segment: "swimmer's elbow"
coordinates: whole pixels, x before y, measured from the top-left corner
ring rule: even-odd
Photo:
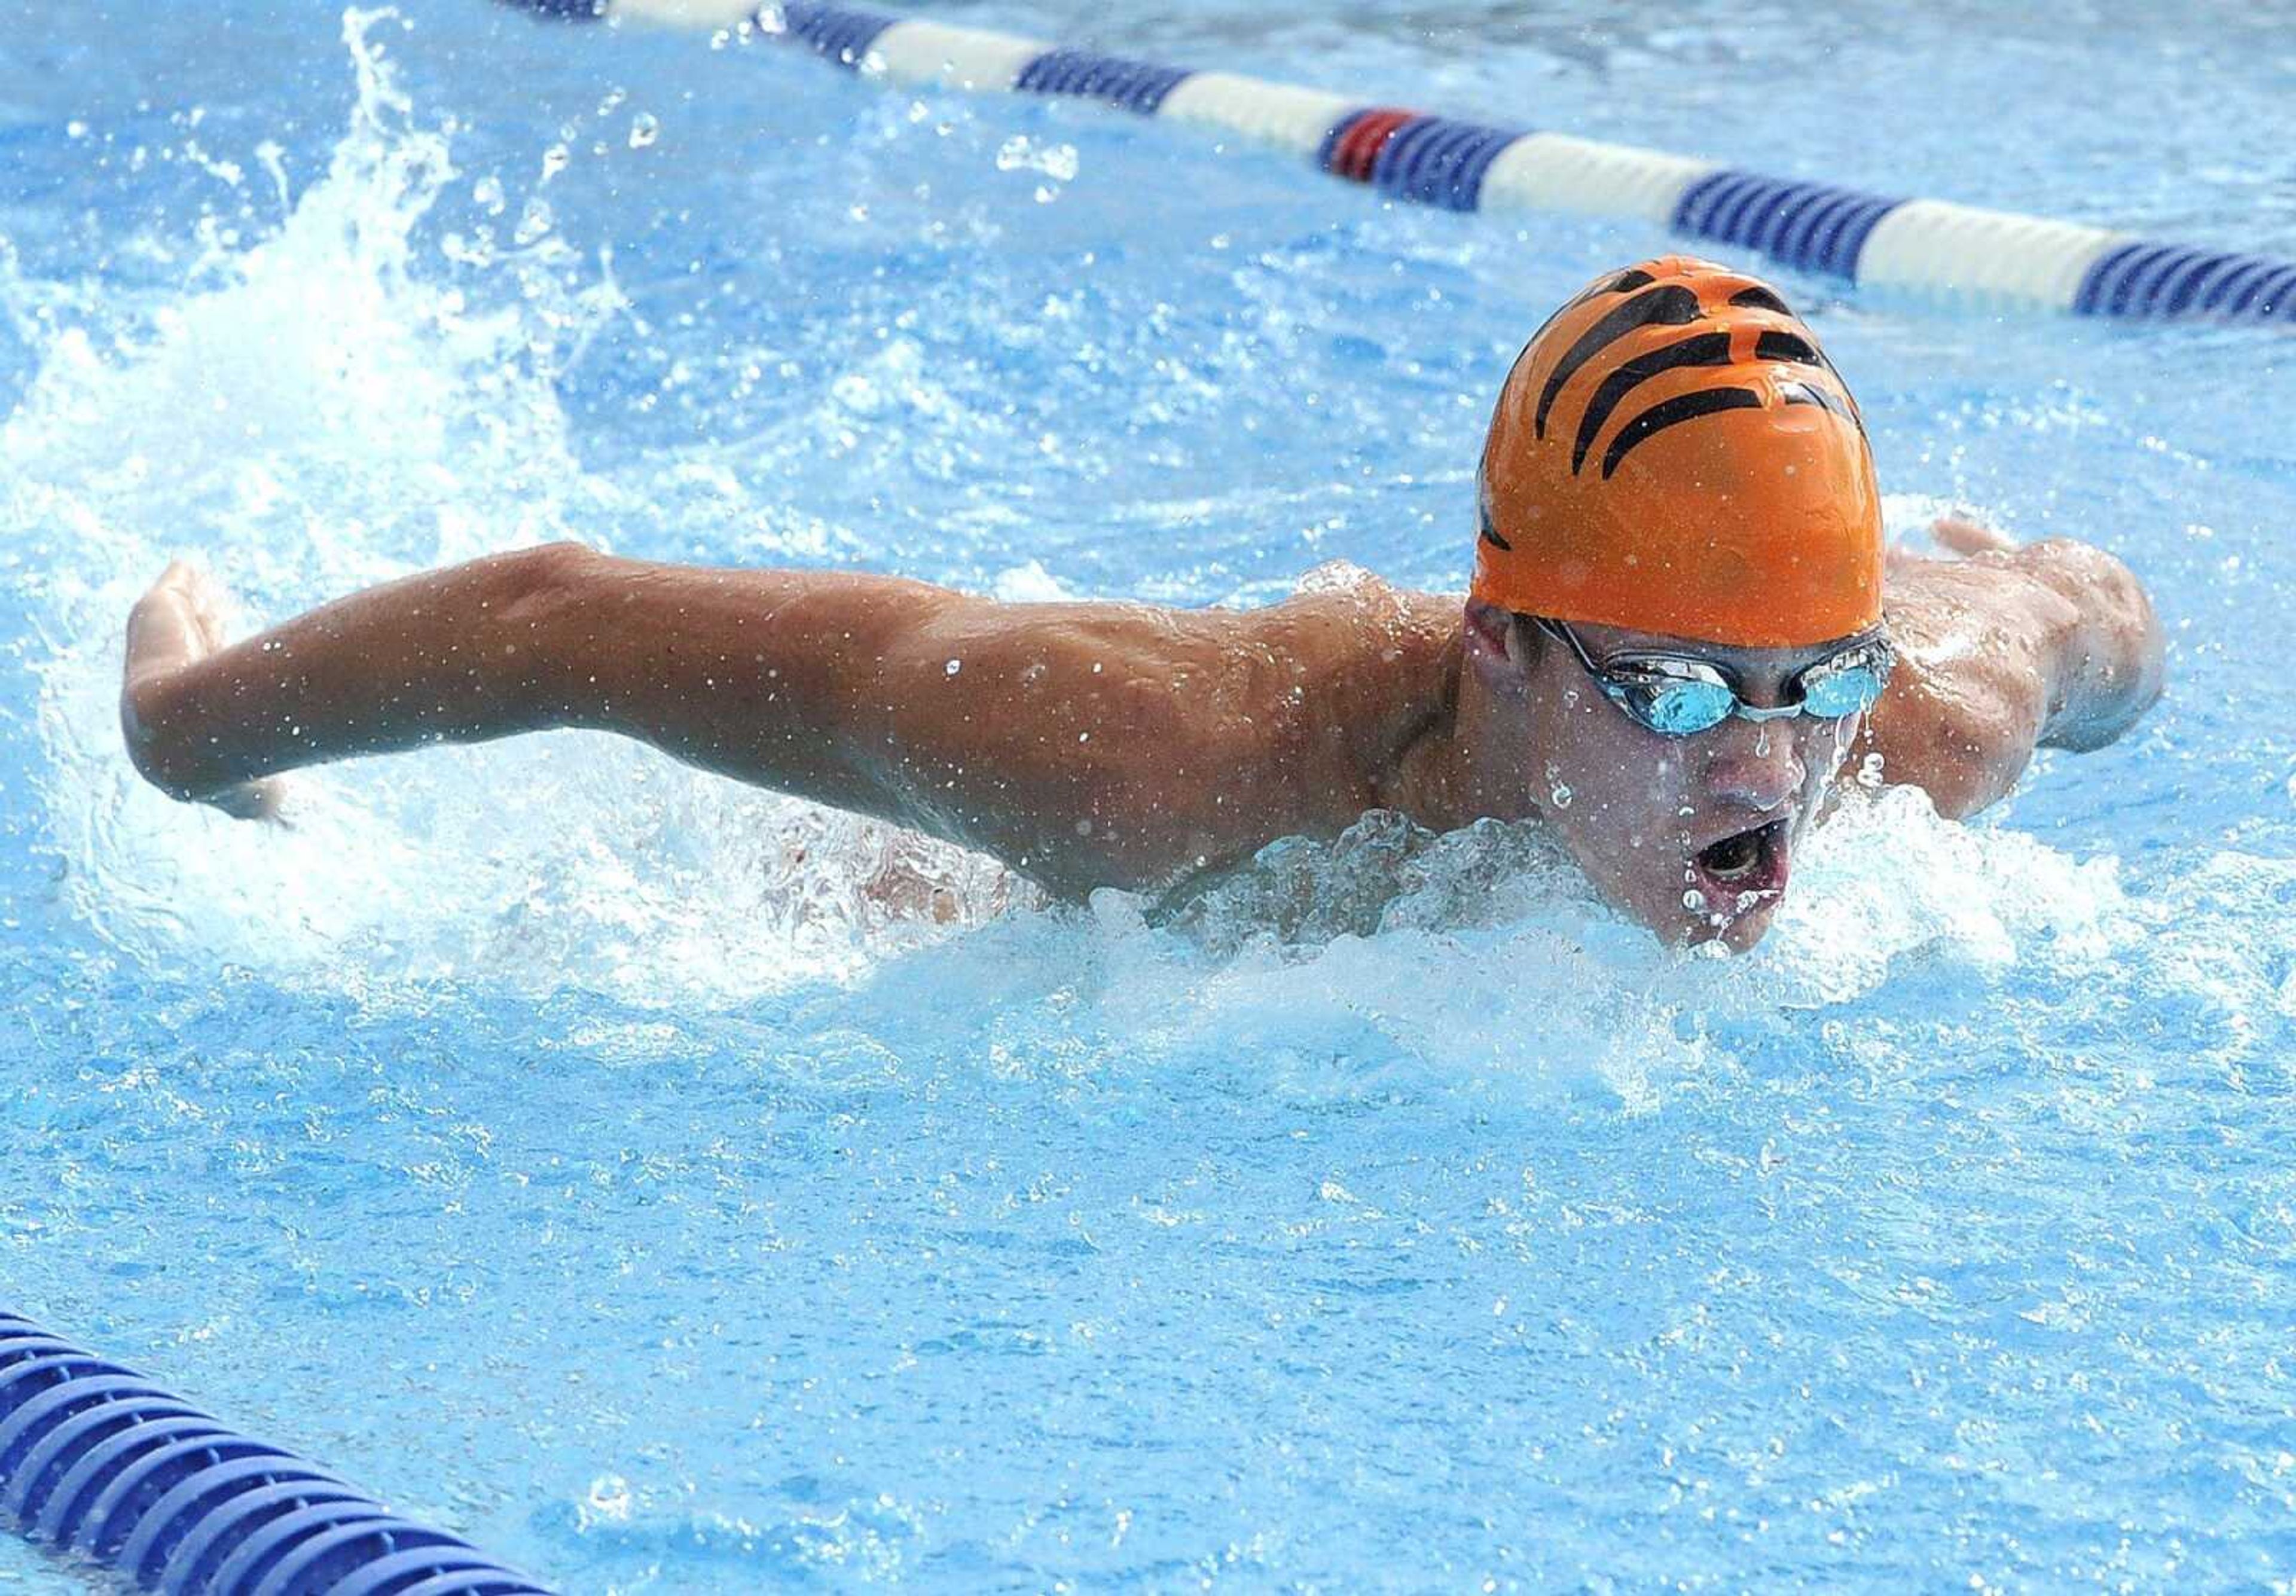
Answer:
[[[491,606],[504,628],[529,630],[547,626],[562,618],[590,589],[598,570],[608,558],[581,544],[562,541],[541,545],[496,557],[496,576],[501,587]]]
[[[2146,589],[2125,563],[2103,549],[2069,539],[2054,539],[2028,548],[2038,577],[2071,606],[2072,618],[2057,644],[2055,682],[2042,744],[2082,753],[2104,746],[2126,733],[2161,696],[2165,670],[2164,634]]]
[[[562,540],[493,557],[488,573],[495,587],[483,605],[492,635],[487,651],[493,662],[490,673],[499,719],[521,730],[588,722],[596,719],[585,686],[596,683],[594,605],[611,559],[585,546]]]

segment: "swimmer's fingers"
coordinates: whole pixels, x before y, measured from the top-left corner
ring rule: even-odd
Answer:
[[[1932,537],[1940,547],[1956,555],[1966,556],[1981,553],[2008,551],[2017,547],[2014,540],[1997,530],[1962,516],[1948,514],[1937,518],[1931,528]]]

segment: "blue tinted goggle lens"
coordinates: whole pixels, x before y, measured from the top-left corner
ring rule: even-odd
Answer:
[[[1816,672],[1804,681],[1800,703],[1807,712],[1827,719],[1841,719],[1871,707],[1880,698],[1885,680],[1882,672],[1870,664],[1857,664]]]
[[[1623,685],[1620,701],[1633,717],[1650,728],[1671,736],[1687,736],[1710,728],[1731,716],[1739,701],[1733,691],[1719,682],[1682,681],[1656,686]]]

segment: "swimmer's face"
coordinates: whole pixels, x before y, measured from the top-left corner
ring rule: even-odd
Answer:
[[[1741,951],[1761,940],[1784,898],[1799,848],[1863,723],[1859,715],[1832,720],[1800,716],[1758,723],[1734,715],[1707,731],[1677,738],[1645,728],[1605,695],[1569,647],[1511,618],[1505,631],[1509,663],[1519,676],[1528,735],[1514,763],[1529,802],[1607,898],[1671,943],[1719,941]],[[1587,624],[1571,629],[1597,665],[1627,652],[1654,652],[1705,660],[1734,677],[1750,703],[1765,707],[1782,703],[1784,686],[1796,671],[1834,653],[1837,644],[1795,649],[1736,648]]]

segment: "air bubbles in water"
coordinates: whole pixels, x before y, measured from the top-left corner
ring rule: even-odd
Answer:
[[[550,233],[554,226],[554,214],[547,202],[537,197],[528,200],[513,234],[514,242],[521,246],[532,244]]]
[[[633,149],[645,148],[655,142],[660,133],[660,123],[658,118],[651,112],[639,112],[633,117],[627,136],[628,146]]]
[[[1080,167],[1076,146],[1065,144],[1041,144],[1025,136],[1017,136],[1004,141],[996,152],[996,164],[999,171],[1034,170],[1062,183],[1074,179]]]

